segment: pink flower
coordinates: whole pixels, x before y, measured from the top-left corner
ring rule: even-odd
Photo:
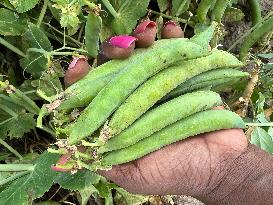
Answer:
[[[136,44],[137,47],[143,47],[145,48],[151,46],[155,40],[157,31],[156,23],[153,21],[148,20],[141,22],[136,28],[133,33],[133,37],[134,35],[137,39]]]
[[[101,51],[104,56],[111,59],[122,59],[127,58],[132,55],[133,51],[134,51],[136,38],[132,36],[122,35],[118,36],[111,37],[108,41],[107,41],[101,44]]]
[[[184,33],[182,29],[179,25],[179,23],[177,26],[176,22],[169,20],[171,21],[169,21],[165,23],[163,29],[162,27],[161,35],[162,39],[177,38],[182,38],[184,37]]]
[[[83,56],[78,56],[80,57],[73,57],[73,59],[71,63],[70,63],[68,68],[65,74],[64,79],[65,85],[68,86],[76,82],[81,79],[88,73],[90,69],[90,64],[89,66],[87,57]]]

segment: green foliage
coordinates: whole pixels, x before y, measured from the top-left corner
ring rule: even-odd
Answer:
[[[27,29],[27,20],[24,18],[20,16],[15,12],[8,10],[9,9],[0,8],[0,35],[4,35],[5,36],[9,35],[13,36],[22,35]]]
[[[0,123],[0,136],[2,137],[19,138],[23,137],[25,133],[32,131],[30,130],[35,128],[35,122],[34,115],[30,113],[21,113],[16,116],[18,117],[11,117]]]
[[[148,6],[149,2],[149,0],[136,0],[132,1],[124,0],[120,0],[118,1],[120,6],[117,7],[117,10],[118,16],[112,21],[111,26],[112,30],[113,29],[116,34],[129,34],[136,25],[138,20],[146,14],[146,10]]]
[[[29,202],[37,198],[42,196],[52,186],[54,179],[58,174],[58,173],[51,170],[51,165],[54,164],[59,157],[59,155],[49,153],[45,152],[39,158],[35,164],[34,170],[29,174],[18,179],[3,191],[0,194],[1,201],[0,202],[1,205],[5,205],[9,204],[16,205],[29,204]]]
[[[27,57],[24,58],[20,60],[20,65],[23,67],[24,71],[25,71],[33,75],[33,77],[37,78],[41,76],[44,71],[48,68],[48,61],[50,57],[46,52],[51,51],[52,49],[51,44],[47,37],[43,31],[43,30],[39,28],[35,25],[34,24],[30,24],[29,23],[27,32],[22,36],[22,39],[24,50],[27,51]],[[29,51],[27,50],[32,48],[37,48],[41,52],[33,51]]]
[[[157,0],[158,5],[161,12],[165,11],[168,7],[169,5],[169,0]]]
[[[22,13],[28,11],[33,8],[38,4],[39,0],[9,0],[10,2],[19,13]]]
[[[85,29],[85,42],[89,55],[93,57],[96,57],[98,53],[99,45],[99,36],[101,29],[102,25],[102,21],[101,18],[93,13],[89,13],[88,15],[86,24]]]
[[[251,135],[251,143],[256,145],[266,151],[272,154],[273,154],[273,137],[272,128],[270,128],[268,132],[264,130],[265,129],[259,127],[255,127]]]
[[[172,0],[172,12],[174,16],[179,16],[184,13],[184,12],[188,10],[190,2],[190,0]]]

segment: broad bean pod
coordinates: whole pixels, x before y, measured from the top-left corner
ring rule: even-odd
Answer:
[[[242,60],[246,60],[246,57],[251,46],[252,46],[261,38],[267,33],[273,30],[273,16],[271,16],[271,17],[263,22],[252,32],[246,37],[241,46],[240,53],[239,52],[241,61]]]
[[[163,97],[161,101],[162,101],[176,97],[186,93],[209,87],[213,90],[218,88],[218,86],[220,86],[227,85],[224,87],[228,87],[233,84],[237,82],[243,78],[249,77],[249,73],[230,68],[220,68],[214,70],[208,71],[200,74],[192,78],[181,84],[173,90],[170,93]]]
[[[58,108],[58,110],[69,110],[77,107],[81,107],[89,104],[92,100],[98,93],[110,80],[114,78],[114,74],[115,75],[128,65],[132,63],[146,52],[146,49],[136,49],[134,55],[125,60],[117,60],[119,59],[109,61],[95,68],[90,70],[88,74],[82,79],[68,87],[63,94],[65,98],[62,102]]]
[[[101,153],[119,149],[130,146],[143,139],[171,124],[179,120],[201,111],[209,109],[215,106],[221,105],[222,103],[221,97],[217,93],[210,91],[199,91],[197,92],[189,93],[176,98],[165,103],[147,112],[142,116],[134,123],[122,132],[116,136],[110,139],[102,146],[98,150],[99,153]]]
[[[209,110],[194,114],[171,125],[138,142],[135,144],[125,148],[106,153],[103,156],[98,164],[94,163],[94,167],[100,165],[100,169],[112,167],[112,165],[116,165],[126,163],[144,156],[165,146],[176,142],[184,139],[188,137],[193,136],[204,133],[222,129],[241,128],[245,127],[243,120],[235,113],[230,111],[224,110]]]
[[[221,21],[225,11],[227,7],[230,2],[230,0],[217,0],[214,7],[212,11],[211,18],[212,20],[217,22],[220,23]]]
[[[91,70],[84,78],[68,87],[64,92],[65,99],[63,100],[57,110],[62,110],[66,111],[74,108],[88,105],[105,85],[114,78],[114,76],[118,73],[124,68],[135,62],[140,62],[140,57],[145,55],[145,53],[150,51],[150,49],[136,49],[132,56],[125,60],[112,60],[96,68]],[[215,29],[215,24],[207,28],[207,29],[191,38],[191,41],[207,48],[207,46],[213,34],[213,30]],[[160,47],[161,41],[156,41],[153,48]]]
[[[197,15],[199,21],[203,23],[206,22],[207,14],[209,10],[214,2],[211,0],[201,0],[201,1],[198,5],[198,7],[196,11]]]
[[[180,61],[184,59],[192,59],[208,55],[208,51],[200,46],[186,39],[163,39],[157,44],[150,47],[148,52],[143,53],[140,58],[133,63],[127,66],[120,72],[105,86],[85,109],[74,123],[67,127],[69,134],[69,139],[68,137],[69,144],[74,144],[78,142],[91,134],[100,127],[115,110],[136,88],[150,77],[164,68],[169,66],[177,61]]]
[[[238,67],[244,65],[236,57],[231,54],[227,52],[214,49],[209,56],[204,57],[186,61],[177,65],[167,68],[160,72],[156,75],[152,77],[147,81],[135,90],[126,100],[116,111],[113,115],[108,125],[109,127],[107,133],[110,133],[110,137],[115,135],[119,133],[130,125],[151,107],[159,100],[183,82],[203,72],[214,69],[227,66],[228,67]]]

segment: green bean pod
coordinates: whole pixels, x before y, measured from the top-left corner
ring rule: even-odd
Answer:
[[[261,0],[248,0],[249,5],[251,13],[251,17],[252,25],[253,26],[259,23],[259,21],[260,23],[262,19],[261,10],[260,2],[259,1]]]
[[[160,46],[156,46],[154,45],[149,48],[149,52],[144,52],[140,59],[127,66],[120,72],[105,86],[85,109],[74,123],[67,127],[69,134],[69,144],[74,144],[78,142],[91,134],[100,127],[115,110],[128,96],[136,88],[151,76],[164,68],[169,66],[177,61],[180,61],[184,59],[192,59],[207,55],[208,51],[205,49],[187,39],[183,39],[168,39],[160,40]]]
[[[176,98],[165,103],[147,112],[142,116],[134,123],[122,132],[116,136],[110,139],[102,146],[98,150],[99,153],[101,153],[119,149],[130,146],[143,139],[171,124],[179,120],[201,111],[206,110],[211,108],[222,104],[221,97],[217,93],[210,91],[199,91],[197,92],[189,93]]]
[[[164,70],[156,75],[152,77],[142,85],[135,90],[118,109],[114,114],[109,123],[108,126],[109,127],[107,133],[110,133],[110,137],[115,135],[119,133],[130,125],[151,107],[159,100],[183,82],[203,72],[221,67],[238,67],[244,65],[235,57],[227,52],[213,49],[211,55],[204,57],[187,61],[181,62],[178,65],[170,67]]]
[[[219,87],[217,86],[227,85],[227,87],[241,80],[241,79],[249,76],[249,73],[240,71],[235,69],[227,68],[219,68],[219,69],[208,71],[194,77],[181,84],[173,90],[170,93],[163,97],[161,101],[162,101],[176,97],[186,93],[202,89],[209,87],[213,90],[213,89]]]
[[[206,20],[207,14],[212,5],[212,0],[201,0],[201,1],[198,5],[198,7],[196,11],[198,19],[199,19],[199,21],[203,23],[207,21]]]
[[[58,110],[69,110],[77,107],[81,107],[89,104],[92,100],[98,93],[110,80],[114,78],[114,74],[115,75],[128,65],[132,63],[141,56],[143,52],[146,52],[146,49],[136,49],[134,55],[125,60],[119,60],[117,59],[109,61],[101,65],[96,68],[90,70],[88,74],[82,79],[68,87],[64,92],[65,99],[58,108]]]
[[[214,7],[212,11],[211,18],[212,20],[217,22],[220,23],[221,21],[225,11],[227,7],[230,2],[230,0],[217,0]]]
[[[273,16],[270,17],[270,18],[263,22],[252,32],[246,37],[241,46],[240,52],[239,55],[241,60],[246,60],[246,57],[251,46],[252,46],[261,38],[267,33],[273,30]]]
[[[70,110],[77,107],[81,107],[89,104],[103,87],[111,80],[112,80],[117,73],[127,66],[128,66],[135,62],[140,61],[139,58],[145,55],[145,53],[150,51],[150,49],[136,49],[131,57],[125,60],[112,60],[96,68],[91,70],[84,78],[68,87],[64,92],[65,99],[63,100],[57,110]],[[215,26],[214,24],[209,27],[203,32],[199,33],[192,38],[191,41],[207,48],[207,46],[212,36]],[[156,50],[156,47],[160,47],[161,41],[156,41],[153,46]]]
[[[163,147],[176,142],[184,139],[188,137],[193,136],[204,133],[222,129],[241,128],[245,127],[243,120],[235,113],[225,110],[209,110],[194,114],[171,125],[138,142],[135,144],[125,148],[106,153],[105,153],[100,161],[101,168],[108,168],[114,165],[122,164],[139,158],[144,156]]]

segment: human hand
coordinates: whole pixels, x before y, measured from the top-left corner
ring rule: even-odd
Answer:
[[[109,171],[100,171],[100,173],[112,181],[116,183],[130,192],[141,194],[153,194],[160,195],[173,194],[180,195],[182,194],[194,196],[200,199],[212,192],[226,173],[232,161],[242,154],[248,145],[246,137],[241,129],[231,129],[212,132],[196,136],[167,146],[161,149],[135,161],[121,165],[115,166]]]

